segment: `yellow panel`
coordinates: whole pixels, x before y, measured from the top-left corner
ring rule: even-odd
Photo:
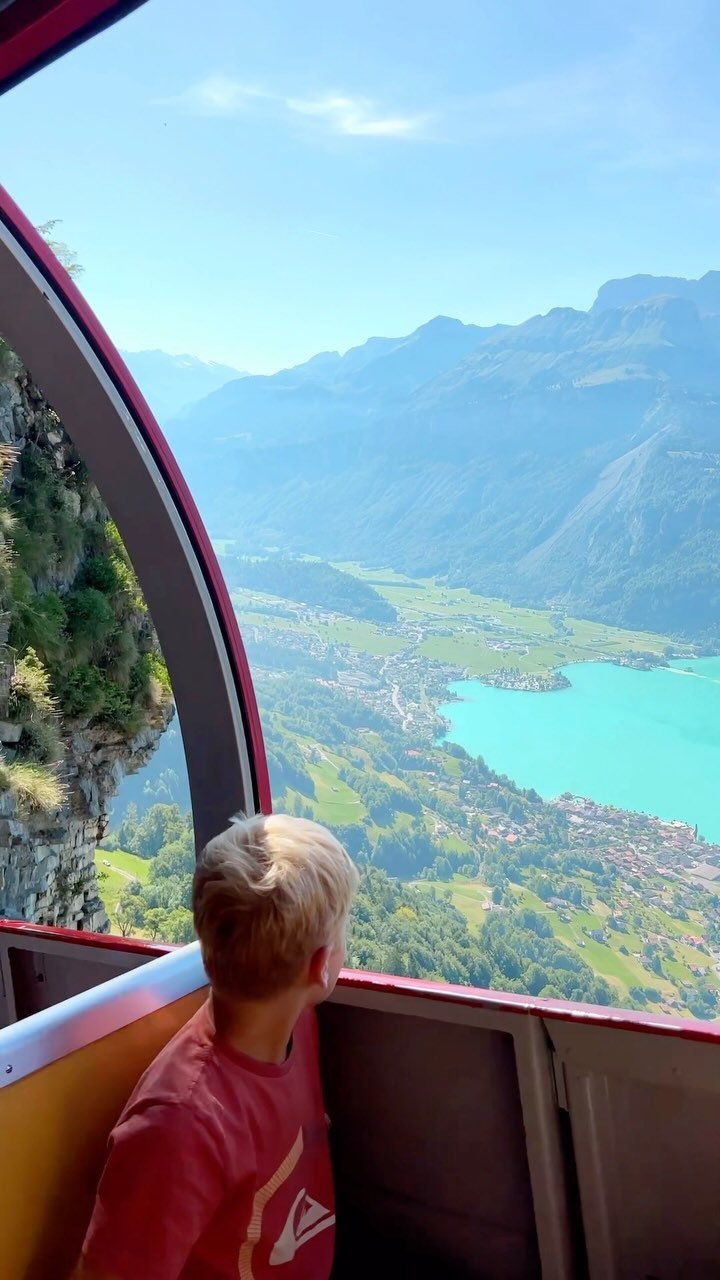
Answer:
[[[205,999],[206,990],[200,990],[68,1055],[12,1085],[0,1089],[0,1272],[3,1280],[65,1280],[77,1260],[104,1160],[108,1135],[141,1073],[161,1048]]]

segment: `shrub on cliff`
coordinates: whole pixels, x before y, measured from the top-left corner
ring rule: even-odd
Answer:
[[[111,601],[99,590],[93,587],[70,591],[65,598],[67,614],[67,635],[69,652],[72,659],[82,662],[91,660],[102,659],[108,640],[115,626],[115,619]]]
[[[13,557],[8,581],[9,643],[21,656],[31,650],[47,671],[51,689],[63,718],[105,723],[129,738],[138,731],[148,713],[162,706],[171,696],[166,667],[157,649],[147,608],[121,538],[55,415],[49,409],[51,432],[32,429],[16,464],[9,495],[13,524],[6,534]],[[37,733],[26,735],[36,759],[45,753]]]
[[[12,570],[12,607],[9,637],[10,645],[17,651],[24,652],[31,648],[46,662],[55,662],[61,659],[66,643],[66,633],[67,615],[65,607],[57,591],[51,590],[37,595],[27,573],[16,564]]]
[[[47,811],[60,808],[65,798],[65,788],[56,775],[44,766],[28,762],[13,762],[1,761],[0,766],[0,791],[11,791],[15,796],[19,812],[23,814],[38,811]]]
[[[49,673],[36,653],[31,647],[16,663],[10,679],[7,707],[10,718],[17,722],[29,721],[34,718],[46,718],[56,710],[56,703],[53,695]]]

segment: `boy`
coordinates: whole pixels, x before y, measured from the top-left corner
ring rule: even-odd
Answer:
[[[327,1280],[332,1267],[335,1215],[326,1118],[323,1105],[314,1006],[331,993],[344,958],[347,917],[358,880],[354,864],[330,832],[308,820],[278,815],[239,820],[208,844],[198,862],[193,885],[193,916],[211,989],[210,998],[160,1054],[141,1079],[115,1129],[75,1280],[316,1280]]]

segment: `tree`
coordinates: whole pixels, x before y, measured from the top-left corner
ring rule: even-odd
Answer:
[[[159,937],[164,941],[169,941],[170,939],[166,937],[166,918],[168,913],[161,908],[155,907],[151,907],[145,912],[144,925],[145,931],[153,942]]]
[[[51,235],[55,227],[60,225],[61,219],[53,219],[35,228],[43,238],[48,246],[71,277],[76,278],[85,270],[79,262],[75,253],[65,242],[54,240]]]
[[[143,889],[138,881],[131,881],[123,892],[118,901],[115,912],[115,918],[123,937],[127,937],[135,930],[140,930],[144,929],[146,904],[143,899]]]
[[[192,914],[190,910],[184,907],[180,907],[165,913],[165,918],[163,922],[163,940],[170,943],[185,944],[192,942],[195,937]]]
[[[139,820],[137,805],[132,802],[127,805],[124,816],[117,830],[116,835],[110,835],[106,841],[106,846],[110,849],[121,849],[134,852],[134,844],[136,837]]]
[[[531,963],[525,975],[529,994],[536,996],[548,985],[548,974],[541,966],[536,963]]]
[[[133,928],[134,915],[132,909],[125,903],[121,899],[117,904],[115,910],[115,920],[120,931],[121,936],[125,938],[131,935]]]
[[[183,838],[190,829],[189,815],[183,816],[176,804],[156,804],[151,806],[133,828],[127,815],[119,830],[119,835],[123,840],[123,847],[145,858],[154,858],[164,846]]]
[[[165,843],[150,863],[149,872],[149,882],[158,883],[163,880],[181,878],[191,879],[195,869],[195,851],[192,833],[188,831],[184,838]],[[189,892],[186,896],[186,901],[189,901]]]

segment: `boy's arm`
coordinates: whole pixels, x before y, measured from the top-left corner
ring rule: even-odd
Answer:
[[[226,1184],[221,1135],[209,1117],[198,1117],[191,1108],[179,1105],[155,1104],[124,1121],[115,1129],[76,1276],[82,1280],[177,1280],[191,1252],[225,1196]]]

